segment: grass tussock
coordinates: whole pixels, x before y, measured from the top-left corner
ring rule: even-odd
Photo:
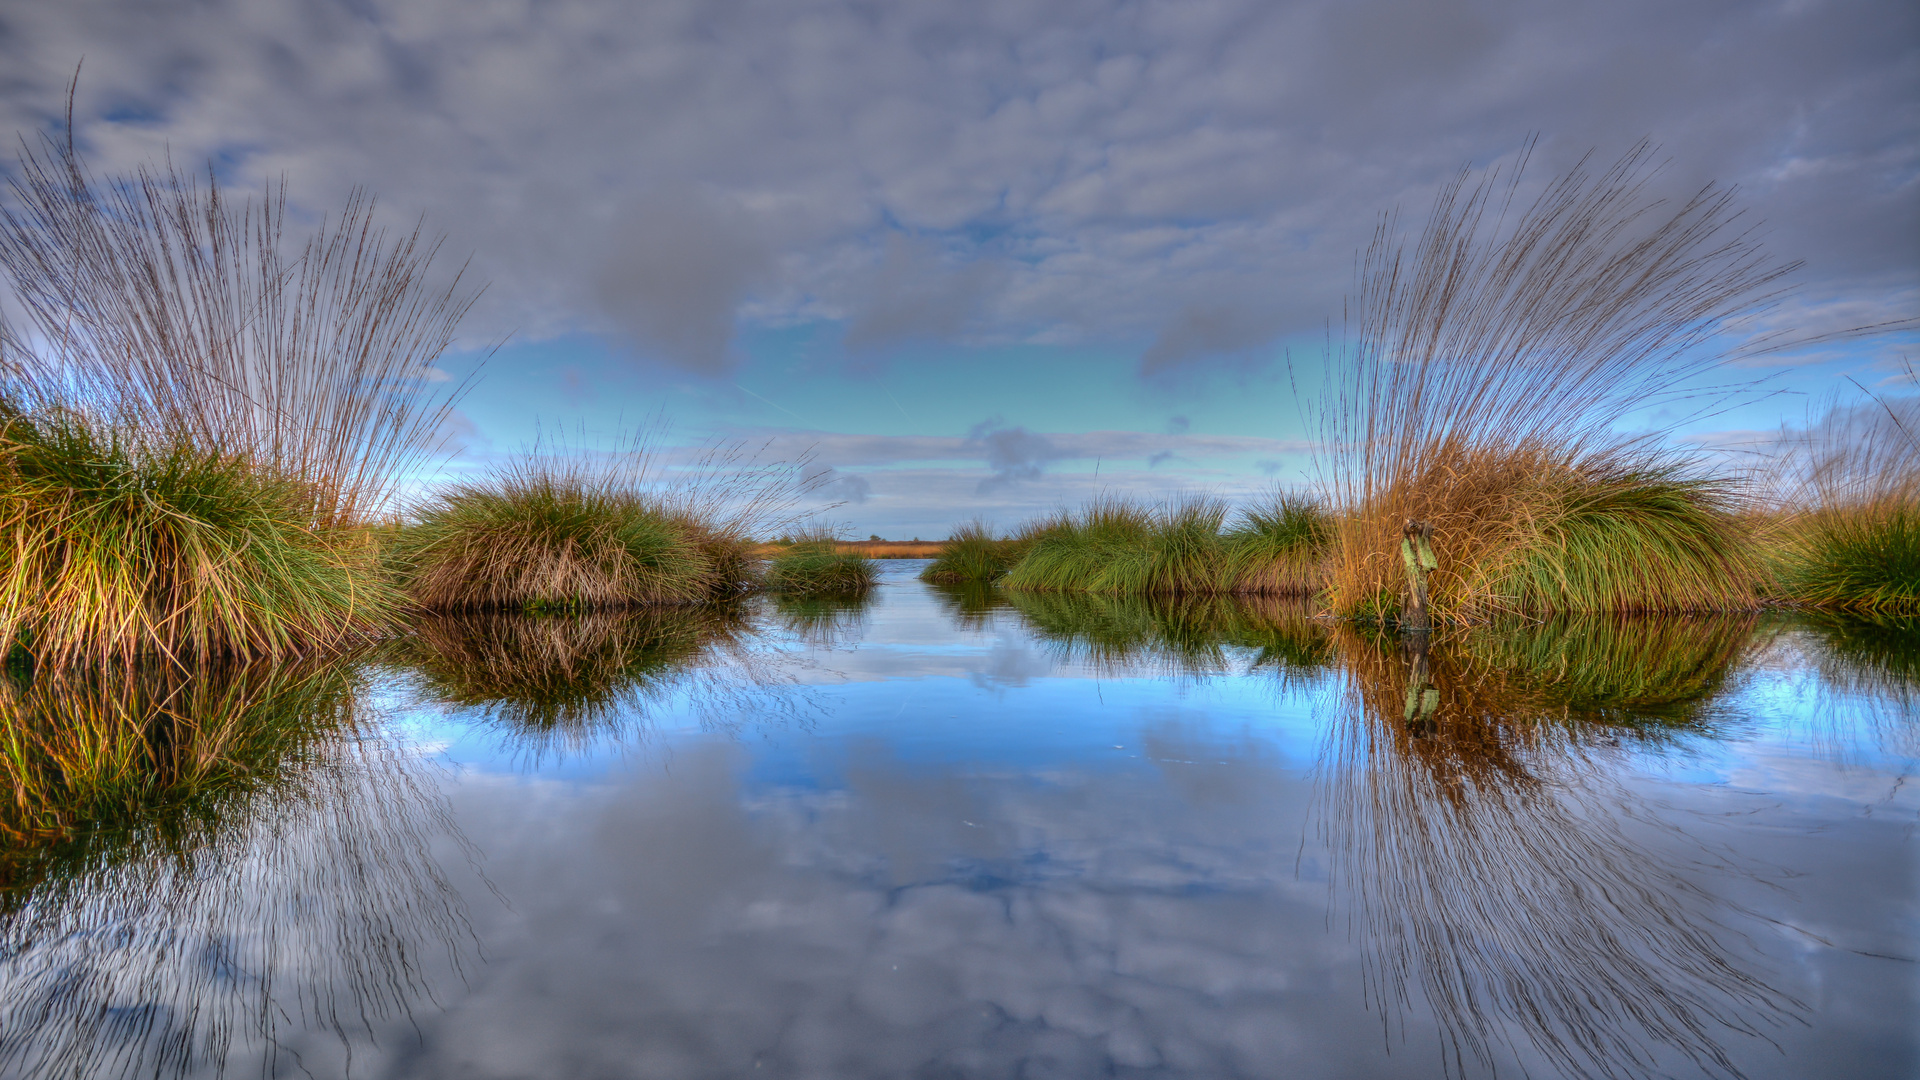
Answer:
[[[976,520],[959,526],[941,546],[935,560],[920,574],[921,580],[940,585],[986,584],[1002,578],[1025,554],[1025,545],[1017,539],[996,537],[985,521]]]
[[[1512,612],[1725,610],[1751,606],[1760,569],[1734,520],[1735,491],[1643,437],[1616,435],[1630,413],[1684,401],[1700,376],[1729,358],[1714,342],[1733,321],[1768,307],[1788,266],[1770,262],[1724,191],[1710,186],[1678,204],[1662,204],[1647,188],[1657,171],[1650,146],[1642,145],[1596,176],[1582,162],[1524,202],[1524,159],[1504,184],[1493,171],[1471,184],[1465,171],[1444,188],[1410,252],[1391,218],[1382,221],[1360,269],[1357,334],[1346,344],[1321,409],[1324,480],[1339,506],[1328,597],[1336,614],[1391,618],[1406,591],[1398,545],[1406,521],[1430,522],[1440,566],[1431,584],[1433,612],[1443,619],[1479,619]]]
[[[0,532],[12,555],[0,578],[0,652],[26,648],[46,667],[159,654],[180,661],[218,657],[278,657],[340,643],[384,622],[395,606],[377,571],[364,526],[385,508],[396,483],[432,454],[453,393],[435,388],[435,363],[472,299],[454,279],[442,287],[428,282],[435,248],[418,233],[392,238],[374,226],[371,200],[355,194],[337,224],[323,224],[303,246],[285,241],[285,192],[236,206],[209,176],[204,183],[166,167],[98,181],[68,145],[46,140],[9,174],[10,204],[0,212],[0,267],[24,324],[0,323]]]
[[[1763,959],[1734,928],[1748,914],[1728,899],[1702,889],[1696,870],[1703,863],[1726,866],[1725,854],[1678,825],[1660,825],[1632,789],[1615,781],[1620,738],[1660,731],[1684,701],[1697,713],[1718,692],[1730,644],[1744,638],[1749,619],[1582,620],[1528,637],[1525,626],[1507,627],[1510,649],[1487,627],[1462,648],[1438,639],[1429,654],[1414,654],[1348,623],[1333,630],[1349,680],[1349,701],[1330,718],[1313,811],[1330,851],[1330,873],[1355,930],[1370,984],[1388,1009],[1412,998],[1429,1003],[1452,1073],[1494,1069],[1518,1050],[1535,1053],[1564,1076],[1620,1076],[1624,1063],[1647,1072],[1665,1057],[1686,1058],[1707,1074],[1737,1074],[1726,1045],[1728,1034],[1754,1035],[1800,1014],[1805,1006],[1773,988]],[[1662,666],[1632,684],[1608,684],[1610,665],[1639,658]],[[1641,641],[1648,632],[1683,654],[1669,663]]]
[[[148,653],[175,659],[245,656],[282,657],[351,640],[381,626],[396,607],[397,596],[381,573],[368,531],[313,520],[313,491],[301,481],[263,469],[251,458],[177,438],[140,437],[67,410],[24,416],[0,403],[0,542],[14,555],[0,570],[0,654],[22,648],[48,668],[82,663],[128,662]]]
[[[774,555],[769,561],[765,574],[766,587],[781,596],[863,596],[877,584],[878,571],[875,561],[861,552],[838,550],[831,537],[811,537],[799,540]]]
[[[761,465],[730,445],[711,449],[681,469],[668,469],[643,433],[617,453],[599,455],[538,447],[484,479],[451,487],[431,498],[387,545],[387,560],[412,602],[430,611],[577,611],[694,604],[735,596],[754,583],[751,532],[784,512],[807,482],[804,466]]]
[[[1776,586],[1783,597],[1797,603],[1873,615],[1920,615],[1920,398],[1875,399],[1865,407],[1835,408],[1787,447],[1788,482],[1780,500],[1785,509],[1777,533]]]
[[[1103,497],[1090,503],[1078,514],[1062,513],[1029,525],[1014,538],[1025,552],[1001,580],[1009,590],[1035,592],[1079,592],[1132,596],[1309,595],[1319,587],[1324,547],[1331,531],[1328,517],[1316,503],[1294,497],[1278,495],[1242,511],[1232,528],[1226,528],[1230,510],[1222,500],[1200,497],[1181,499],[1157,508],[1121,498]]]

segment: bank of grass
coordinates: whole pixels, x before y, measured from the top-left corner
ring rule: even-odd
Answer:
[[[1222,500],[1202,497],[1186,498],[1157,507],[1106,495],[1091,502],[1078,513],[1063,512],[1023,527],[1012,541],[1021,555],[999,580],[1009,590],[1031,592],[1081,592],[1114,595],[1183,596],[1237,595],[1308,596],[1319,588],[1326,542],[1331,534],[1328,514],[1317,504],[1299,497],[1275,496],[1242,510],[1229,528],[1230,511]]]
[[[1039,638],[1054,645],[1061,660],[1117,673],[1156,670],[1180,676],[1213,674],[1233,669],[1237,659],[1246,661],[1251,669],[1275,671],[1285,676],[1313,675],[1328,670],[1334,659],[1325,621],[1313,619],[1310,605],[1297,598],[1254,596],[1109,595],[1093,593],[1008,591],[1003,602],[1017,612]]]
[[[875,562],[863,553],[838,549],[831,537],[805,537],[774,554],[768,562],[764,577],[767,589],[783,596],[863,596],[877,583],[878,571]]]
[[[579,611],[697,603],[736,594],[751,580],[745,540],[663,500],[556,465],[529,460],[512,466],[490,481],[459,485],[436,496],[386,544],[386,562],[412,602],[429,611]]]
[[[65,409],[26,414],[0,400],[0,542],[12,555],[0,570],[0,655],[24,650],[44,669],[122,662],[153,654],[179,662],[226,657],[284,657],[361,638],[387,624],[399,598],[379,569],[372,538],[362,527],[315,520],[313,488],[243,455],[173,435],[131,431]]]

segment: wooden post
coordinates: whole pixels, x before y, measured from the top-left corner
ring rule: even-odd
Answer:
[[[1401,552],[1407,578],[1409,597],[1400,619],[1400,625],[1403,630],[1424,634],[1430,627],[1428,604],[1427,573],[1437,567],[1437,560],[1431,545],[1432,528],[1430,523],[1408,520],[1403,529]]]

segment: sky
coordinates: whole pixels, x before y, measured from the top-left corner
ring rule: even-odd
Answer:
[[[455,383],[478,370],[454,417],[448,476],[470,475],[555,429],[617,444],[624,429],[661,424],[675,443],[733,440],[830,471],[810,505],[848,536],[937,537],[974,516],[1005,526],[1106,490],[1156,498],[1206,492],[1236,499],[1314,479],[1311,404],[1361,249],[1384,212],[1418,224],[1440,185],[1461,169],[1508,165],[1535,139],[1528,175],[1541,183],[1589,153],[1610,161],[1646,137],[1666,162],[1654,190],[1680,198],[1710,181],[1732,186],[1775,257],[1803,263],[1768,327],[1807,337],[1920,314],[1920,11],[1910,1],[1435,3],[1412,0],[921,0],[884,4],[812,0],[194,0],[0,0],[0,132],[57,131],[76,64],[75,140],[97,172],[120,172],[161,156],[210,165],[229,189],[253,193],[284,177],[298,218],[317,221],[359,185],[376,194],[388,222],[445,235],[442,264],[487,285],[443,367]],[[1752,387],[1728,408],[1680,425],[1673,437],[1721,447],[1800,421],[1832,395],[1897,385],[1920,340],[1912,333],[1838,339],[1742,362],[1733,380]]]

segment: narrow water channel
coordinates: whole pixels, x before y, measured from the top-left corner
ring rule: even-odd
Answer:
[[[750,601],[735,609],[624,617],[447,619],[291,689],[212,672],[191,693],[140,691],[183,724],[282,721],[300,732],[221,792],[131,811],[75,839],[9,839],[0,891],[0,1075],[11,1077],[363,1076],[368,1077],[1792,1077],[1920,1075],[1920,881],[1915,862],[1920,803],[1920,633],[1792,616],[1562,622],[1438,634],[1423,653],[1277,605],[1133,602],[935,590],[898,561],[868,603]],[[36,682],[8,690],[9,710],[119,709],[121,688],[77,704]]]

